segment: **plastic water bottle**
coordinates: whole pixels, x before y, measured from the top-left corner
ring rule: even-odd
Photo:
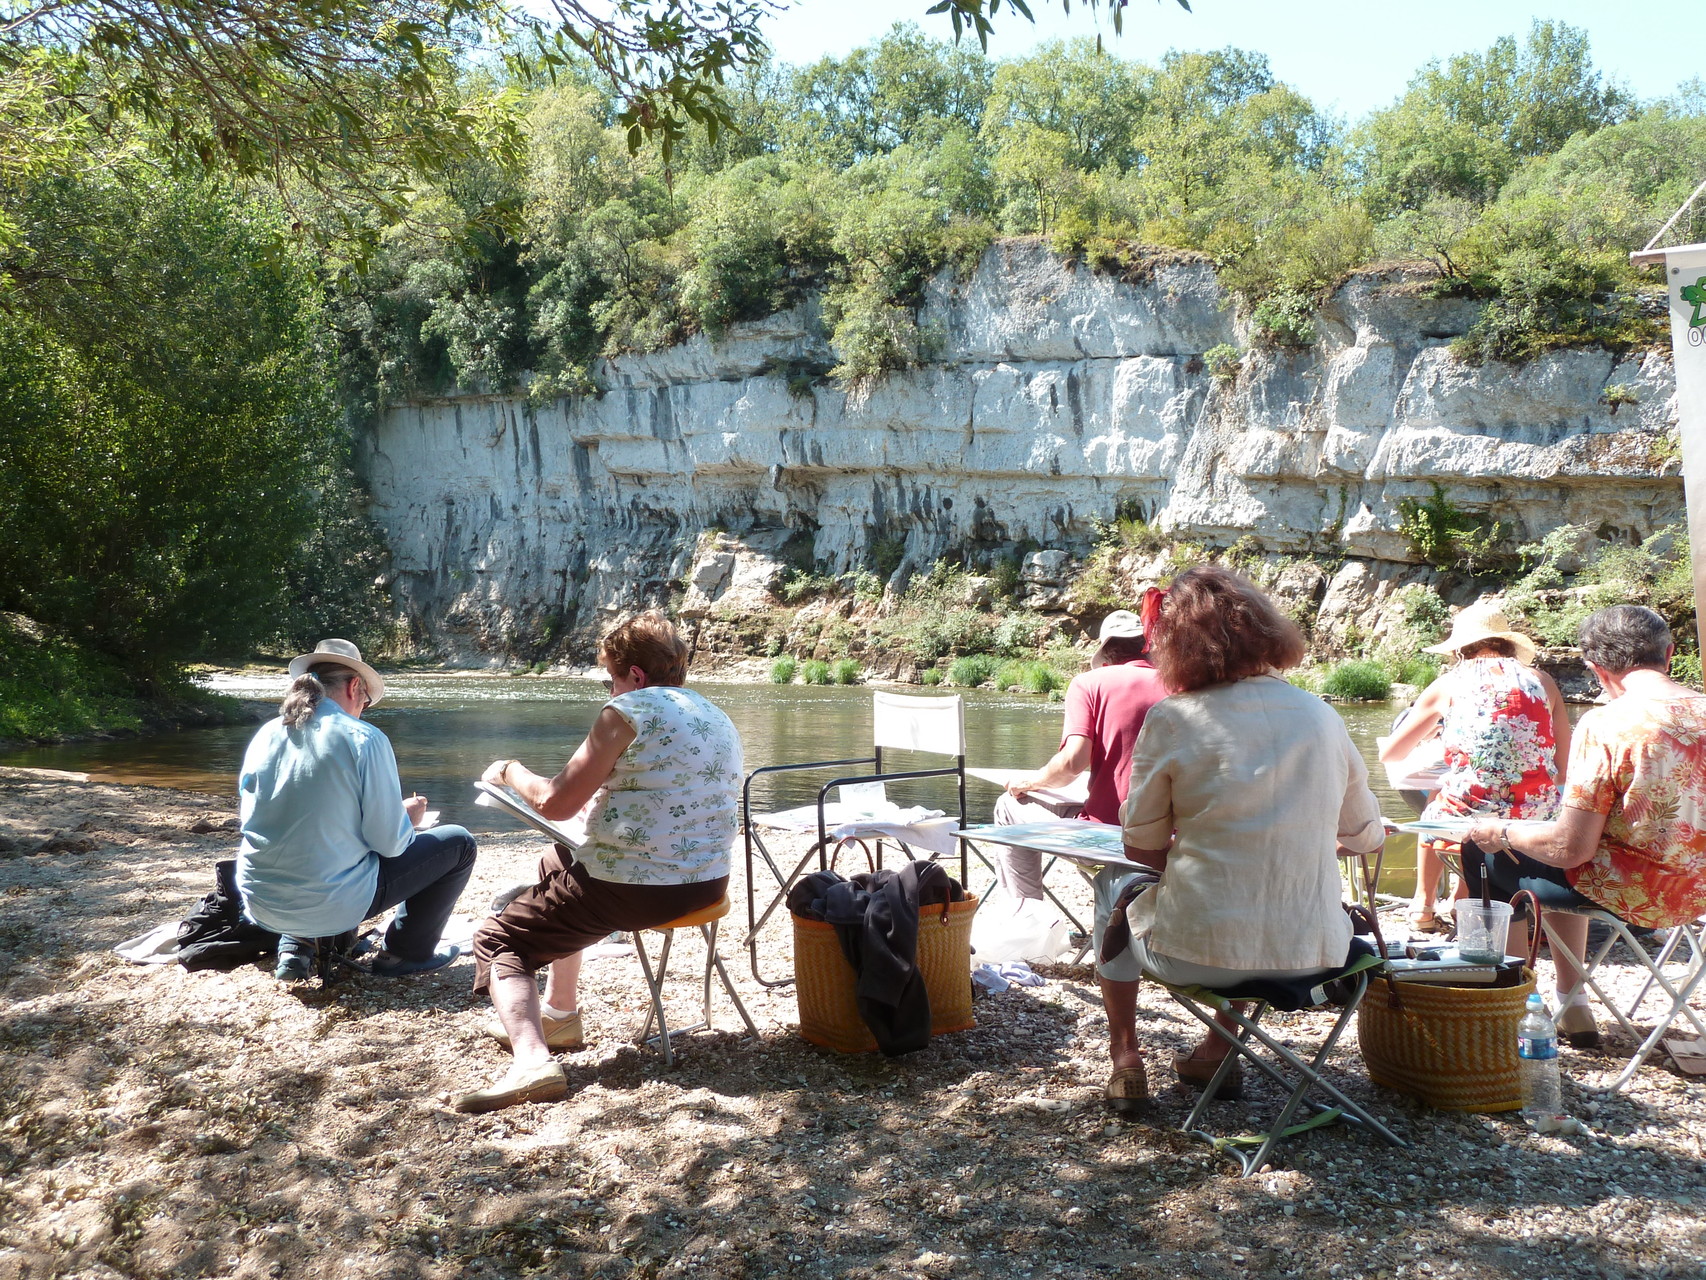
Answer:
[[[1555,1024],[1548,1014],[1542,997],[1537,992],[1527,998],[1525,1015],[1518,1026],[1518,1044],[1524,1120],[1539,1132],[1548,1132],[1559,1128],[1563,1113],[1558,1058],[1558,1037]]]

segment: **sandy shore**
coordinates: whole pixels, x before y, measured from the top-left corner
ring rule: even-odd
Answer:
[[[0,1280],[28,1277],[618,1277],[1299,1276],[1318,1277],[1696,1277],[1706,1254],[1706,1087],[1650,1066],[1615,1100],[1594,1093],[1619,1071],[1628,1046],[1564,1055],[1567,1101],[1592,1132],[1564,1139],[1529,1135],[1513,1118],[1437,1114],[1366,1084],[1351,1036],[1337,1059],[1364,1098],[1415,1144],[1395,1151],[1354,1132],[1326,1130],[1284,1149],[1273,1170],[1243,1182],[1206,1146],[1174,1132],[1190,1101],[1158,1065],[1191,1038],[1188,1024],[1158,990],[1145,988],[1141,1024],[1160,1107],[1150,1123],[1114,1123],[1099,1107],[1106,1034],[1090,970],[1055,967],[1048,985],[980,1000],[977,1027],[899,1061],[830,1055],[797,1038],[792,993],[760,989],[745,968],[743,913],[731,917],[724,947],[763,1037],[747,1044],[725,1006],[716,1033],[691,1038],[673,1071],[629,1042],[644,1016],[644,990],[632,955],[589,962],[584,1003],[593,1044],[565,1058],[570,1098],[478,1118],[453,1114],[445,1099],[496,1074],[505,1055],[480,1034],[486,1011],[468,994],[469,963],[410,980],[354,979],[329,994],[281,986],[256,965],[229,974],[131,966],[109,953],[112,943],[185,913],[211,884],[212,862],[233,847],[227,799],[0,772]],[[537,849],[520,835],[486,839],[464,911],[529,871]],[[681,1017],[693,1005],[697,942],[682,941],[671,1003]],[[788,939],[779,929],[760,940],[768,969],[788,969]],[[1250,1104],[1218,1104],[1221,1124],[1274,1100],[1257,1084]],[[1323,1029],[1321,1015],[1296,1015],[1280,1024],[1302,1041]]]

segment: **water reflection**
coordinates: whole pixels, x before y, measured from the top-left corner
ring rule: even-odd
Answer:
[[[514,828],[510,819],[473,805],[470,784],[491,760],[514,756],[538,772],[555,772],[579,743],[607,696],[599,682],[582,678],[430,673],[390,676],[385,701],[368,715],[393,741],[405,787],[426,794],[444,818],[479,831]],[[747,766],[858,756],[870,753],[870,691],[864,687],[694,684],[729,714],[743,737]],[[101,780],[230,794],[253,724],[104,742],[80,743],[10,752],[0,763],[86,772]],[[1032,696],[971,691],[965,695],[969,763],[997,767],[1039,767],[1057,746],[1062,708]],[[1369,767],[1372,783],[1388,816],[1407,816],[1408,808],[1388,787],[1375,757],[1374,739],[1388,730],[1396,708],[1379,704],[1339,708]],[[770,809],[810,802],[829,775],[781,775],[755,787],[755,803]],[[274,706],[286,687],[285,677],[224,677],[214,682],[218,691]],[[955,804],[951,781],[926,780],[896,785],[891,794],[903,803],[925,803],[951,811]],[[1404,869],[1413,865],[1413,841],[1401,837],[1388,849],[1389,887],[1401,891]],[[996,793],[991,785],[971,780],[967,797],[973,820],[986,820]],[[938,758],[897,753],[891,757],[896,768],[932,767]]]

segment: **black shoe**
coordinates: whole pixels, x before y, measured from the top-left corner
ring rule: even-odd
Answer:
[[[305,981],[311,976],[314,957],[310,953],[293,951],[281,954],[274,972],[274,977],[281,981]]]

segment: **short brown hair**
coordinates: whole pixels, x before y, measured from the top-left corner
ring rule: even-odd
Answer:
[[[636,666],[646,674],[648,686],[682,686],[685,682],[689,650],[672,623],[660,613],[651,610],[617,626],[600,641],[599,662],[623,671]]]
[[[1174,580],[1162,603],[1151,646],[1152,661],[1171,692],[1184,692],[1298,665],[1307,651],[1300,629],[1248,580],[1219,566],[1209,565],[1190,569]]]
[[[1121,664],[1148,657],[1148,642],[1143,636],[1134,637],[1112,637],[1100,644],[1098,652],[1103,661],[1110,665]]]

